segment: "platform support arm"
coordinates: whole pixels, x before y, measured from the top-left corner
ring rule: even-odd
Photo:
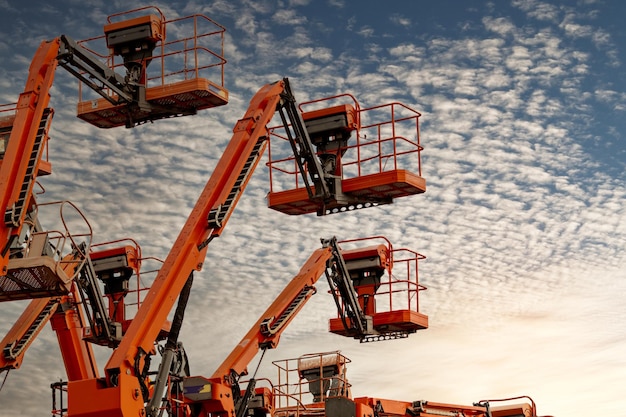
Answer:
[[[77,78],[114,105],[126,103],[131,103],[135,101],[132,93],[129,89],[128,84],[123,77],[100,61],[97,57],[86,49],[77,44],[73,39],[65,35],[61,35],[59,54],[57,57],[58,63]],[[118,98],[107,93],[106,89],[112,91]]]
[[[344,259],[341,253],[335,237],[321,241],[324,247],[329,247],[333,255],[327,264],[326,276],[343,324],[345,329],[356,331],[358,338],[362,338],[368,335],[376,334],[373,328],[372,317],[365,314],[362,309],[358,301],[358,295],[352,283],[349,272]]]
[[[304,122],[301,112],[297,108],[296,101],[287,78],[284,78],[285,88],[281,96],[281,104],[278,110],[297,163],[310,198],[314,200],[328,201],[332,196],[326,179],[326,175],[317,156]],[[314,184],[315,194],[311,191],[310,180]],[[311,180],[305,175],[308,171]]]

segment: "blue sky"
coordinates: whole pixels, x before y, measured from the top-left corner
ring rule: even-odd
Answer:
[[[194,373],[209,376],[325,236],[343,239],[384,234],[398,247],[408,247],[428,256],[421,266],[421,282],[430,288],[422,296],[422,312],[430,316],[430,328],[405,340],[363,345],[326,333],[326,318],[334,315],[332,302],[320,290],[282,337],[280,347],[266,358],[260,372],[273,376],[270,360],[338,349],[353,360],[349,371],[354,395],[467,404],[481,399],[528,395],[535,399],[541,416],[624,415],[623,385],[626,380],[626,304],[622,301],[626,290],[626,169],[626,31],[623,27],[626,3],[617,0],[545,1],[227,1],[155,2],[169,19],[201,12],[226,27],[226,87],[231,92],[228,106],[201,112],[195,117],[163,121],[133,129],[98,130],[74,118],[77,81],[59,68],[51,99],[55,110],[50,148],[54,174],[41,181],[47,192],[39,200],[68,199],[78,205],[88,218],[99,242],[129,236],[139,241],[145,254],[164,258],[251,97],[263,85],[288,75],[299,101],[350,92],[366,107],[399,100],[422,113],[423,173],[428,185],[426,194],[400,200],[392,205],[329,217],[285,217],[264,207],[268,173],[260,166],[221,239],[211,244],[204,271],[198,275],[182,335]],[[75,0],[19,2],[0,0],[0,102],[15,102],[26,79],[30,59],[41,41],[64,33],[80,40],[99,35],[107,15],[134,7],[123,1]],[[65,376],[53,332],[47,328],[28,352],[22,369],[10,373],[0,396],[0,415],[41,415],[50,412],[49,383]],[[0,304],[0,331],[5,332],[20,313],[22,304]],[[109,353],[98,351],[103,366]]]

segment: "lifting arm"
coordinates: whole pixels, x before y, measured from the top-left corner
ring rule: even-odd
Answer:
[[[103,414],[122,415],[130,410],[143,410],[145,398],[140,395],[128,399],[128,392],[142,392],[145,365],[161,330],[173,305],[192,272],[201,269],[209,243],[222,232],[265,148],[268,135],[267,125],[275,113],[285,87],[285,80],[263,86],[253,98],[243,118],[236,123],[232,137],[174,244],[130,326],[105,366],[106,380],[101,383],[93,380],[71,381],[68,386],[69,408],[73,415],[89,414],[96,411]],[[107,404],[92,400],[101,397]]]
[[[43,151],[47,146],[47,131],[53,112],[48,106],[56,67],[60,65],[95,91],[114,104],[129,104],[144,105],[141,95],[136,93],[137,88],[144,88],[118,74],[104,64],[94,55],[66,35],[41,43],[32,60],[26,85],[18,101],[15,115],[10,125],[10,136],[5,146],[0,146],[0,207],[3,211],[3,220],[0,225],[0,278],[6,274],[11,248],[16,246],[26,214],[34,203],[32,199],[32,190],[38,174]],[[7,123],[0,120],[0,127],[4,125]]]
[[[65,35],[60,35],[60,47],[59,54],[57,58],[60,65],[107,100],[112,104],[131,103],[135,100],[128,84],[123,77],[104,64],[94,55],[84,48],[80,47],[74,40]],[[118,98],[106,93],[106,89],[112,91]]]
[[[282,333],[295,317],[304,305],[316,291],[314,285],[323,274],[327,275],[338,310],[348,310],[350,322],[344,321],[346,329],[364,336],[372,333],[371,317],[366,317],[359,306],[356,292],[351,282],[350,274],[338,245],[335,237],[328,239],[322,239],[322,248],[316,250],[309,258],[297,274],[287,285],[212,375],[208,382],[211,386],[210,393],[218,393],[231,391],[231,395],[219,396],[219,402],[214,395],[209,402],[207,398],[195,395],[198,386],[207,384],[207,380],[201,377],[186,378],[185,392],[195,393],[188,400],[201,403],[205,412],[219,414],[235,409],[235,417],[242,417],[246,415],[249,401],[254,394],[255,381],[253,376],[248,382],[245,394],[241,396],[238,382],[240,377],[248,374],[247,367],[259,350],[273,349],[277,346]]]
[[[434,402],[421,400],[409,402],[376,398],[364,397],[354,398],[357,408],[366,407],[372,410],[375,417],[387,416],[392,417],[413,417],[418,416],[429,417],[433,416],[466,417],[538,417],[536,407],[533,400],[530,397],[524,396],[498,400],[482,401],[475,403],[471,406]],[[531,403],[524,403],[510,404],[494,407],[489,402],[518,400],[520,399],[528,400]]]
[[[134,373],[134,364],[138,357],[152,350],[153,344],[177,297],[191,272],[201,269],[209,242],[221,233],[231,212],[248,181],[249,175],[258,163],[258,155],[262,153],[267,135],[266,124],[272,119],[285,84],[281,81],[276,83],[266,85],[254,96],[244,117],[238,121],[234,129],[234,134],[181,231],[128,330],[106,366],[106,371],[109,377],[117,373]]]
[[[38,176],[51,173],[50,166],[42,157],[47,147],[48,132],[53,112],[48,106],[50,101],[50,90],[53,83],[60,43],[58,38],[51,41],[45,41],[41,43],[32,60],[26,85],[19,98],[14,116],[6,117],[2,128],[10,133],[0,156],[0,207],[3,211],[3,221],[0,225],[0,251],[0,277],[2,289],[24,286],[19,282],[19,274],[9,274],[11,267],[10,258],[22,260],[26,257],[51,256],[54,250],[38,222],[33,188]],[[65,316],[68,322],[74,322],[73,318],[60,310],[64,309],[66,297],[56,297],[34,298],[1,342],[2,354],[0,369],[10,369],[19,367],[27,349],[46,323],[56,316]],[[73,334],[73,347],[68,349],[63,344],[71,338],[60,339],[61,350],[66,358],[66,367],[70,378],[92,378],[98,376],[91,347],[81,340],[83,334],[76,334],[75,327],[70,330]],[[63,268],[68,277],[73,275],[71,259]],[[1,293],[3,301],[12,298],[11,292]]]
[[[228,381],[232,374],[245,375],[249,363],[260,349],[275,348],[283,331],[308,300],[315,292],[314,285],[325,271],[327,262],[334,254],[329,246],[315,250],[297,274],[276,298],[273,302],[212,375],[212,378]]]
[[[235,417],[245,417],[247,413],[249,402],[254,395],[256,382],[254,376],[249,381],[243,396],[239,387],[239,376],[248,375],[247,366],[259,350],[274,349],[278,344],[280,336],[311,296],[317,293],[314,285],[325,270],[326,264],[333,254],[329,247],[317,250],[313,253],[299,272],[289,283],[253,326],[231,353],[213,374],[211,381],[214,391],[219,392],[225,388],[233,393],[219,402],[217,409],[211,410],[218,413],[235,408]]]
[[[0,356],[0,371],[14,369],[18,369],[21,365],[22,359],[27,348],[37,336],[43,327],[54,313],[59,303],[58,299],[52,298],[38,298],[31,301],[22,314],[2,340],[0,344],[1,351]]]
[[[19,237],[25,217],[31,205],[32,190],[38,173],[42,151],[46,147],[48,122],[53,112],[48,107],[51,88],[57,63],[56,58],[59,46],[59,39],[48,42],[42,42],[31,63],[28,79],[23,92],[19,98],[9,138],[0,165],[0,207],[4,218],[0,225],[0,278],[6,274],[11,248]]]

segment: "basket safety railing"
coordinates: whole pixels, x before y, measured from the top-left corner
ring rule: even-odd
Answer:
[[[149,6],[108,16],[108,23],[112,23],[122,18],[126,19],[145,12],[146,9],[154,9],[164,23],[167,33],[173,36],[181,36],[177,39],[161,41],[153,53],[147,76],[147,88],[167,85],[179,81],[200,78],[206,78],[224,88],[224,67],[227,61],[224,57],[224,50],[225,28],[205,15],[197,14],[170,20],[166,20],[163,14],[157,7]],[[77,43],[104,61],[108,67],[114,70],[123,70],[123,62],[106,48],[105,35],[95,37],[82,40]],[[84,88],[82,81],[79,85],[79,102],[86,101],[98,96],[89,87]],[[108,91],[109,96],[114,97],[113,92]],[[191,33],[188,37],[182,34]]]
[[[420,138],[419,121],[420,113],[401,103],[394,102],[378,106],[361,109],[357,102],[355,108],[357,112],[357,126],[347,147],[341,149],[341,179],[353,178],[395,170],[406,170],[422,176],[421,153],[423,149]],[[270,193],[305,187],[295,159],[289,152],[288,139],[282,127],[278,126],[270,128],[270,138],[268,146],[268,160],[266,164],[269,169]],[[302,109],[307,110],[307,105],[314,103],[318,106],[325,100],[337,99],[342,95],[300,104]]]

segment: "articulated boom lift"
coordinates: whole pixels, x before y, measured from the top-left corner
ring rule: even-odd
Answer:
[[[531,415],[523,408],[490,412],[488,402],[472,407],[443,406],[424,402],[405,403],[366,398],[352,400],[344,372],[348,359],[342,356],[299,359],[298,380],[306,380],[314,398],[311,406],[281,404],[292,388],[281,383],[274,388],[257,387],[255,378],[243,382],[248,365],[257,352],[276,347],[281,333],[315,291],[314,283],[325,274],[339,314],[329,322],[330,332],[364,341],[396,339],[428,327],[428,318],[419,312],[417,300],[422,287],[417,280],[417,261],[424,257],[410,250],[404,257],[383,238],[366,247],[346,247],[362,241],[326,240],[211,377],[190,376],[186,354],[178,338],[196,270],[201,271],[210,243],[222,233],[271,138],[275,139],[269,153],[270,182],[269,207],[288,214],[316,213],[322,215],[391,203],[396,198],[425,192],[425,181],[421,176],[418,113],[398,103],[362,110],[353,96],[340,96],[308,103],[309,112],[297,104],[287,78],[263,86],[251,100],[245,115],[236,124],[229,142],[165,260],[155,270],[151,287],[143,287],[145,257],[135,240],[93,243],[91,228],[83,214],[71,202],[37,203],[35,193],[37,178],[52,173],[47,154],[52,109],[48,106],[56,65],[60,65],[79,79],[78,117],[100,128],[132,127],[157,120],[187,115],[228,103],[228,91],[224,88],[223,27],[200,14],[168,21],[158,8],[147,7],[109,16],[103,36],[78,42],[64,35],[41,44],[31,64],[26,85],[16,106],[0,107],[0,207],[5,211],[0,227],[0,301],[32,300],[1,342],[0,372],[19,368],[26,350],[48,321],[57,335],[67,374],[67,382],[53,383],[53,415],[78,417],[205,416],[222,417],[318,415],[332,417],[358,417],[454,415],[498,416]],[[61,230],[47,230],[39,221],[40,211],[58,207]],[[101,374],[94,357],[93,345],[108,347],[113,351]],[[193,30],[192,36],[178,40],[165,39],[168,28],[179,34],[184,25]],[[86,229],[78,234],[69,225],[70,211]],[[393,265],[406,265],[407,280],[392,275]],[[151,370],[151,360],[158,350],[162,357],[157,373]],[[267,128],[277,111],[282,125]],[[352,103],[326,106],[345,97],[352,98]],[[222,82],[209,81],[205,71],[218,75]],[[104,40],[107,49],[102,53],[95,45]],[[205,43],[217,37],[216,48]],[[167,320],[177,300],[171,321]]]
[[[55,69],[59,64],[78,77],[114,107],[98,114],[100,119],[90,119],[81,108],[102,109],[96,100],[79,101],[79,116],[101,127],[124,125],[130,127],[150,121],[194,113],[198,110],[226,104],[228,95],[223,86],[223,28],[207,18],[196,16],[167,21],[157,8],[142,8],[110,17],[105,30],[110,48],[105,63],[88,49],[64,35],[41,44],[32,60],[26,85],[17,104],[0,107],[0,206],[4,211],[0,232],[0,301],[34,299],[3,341],[3,356],[0,360],[0,369],[13,369],[19,367],[24,351],[61,304],[74,328],[83,319],[73,307],[79,304],[81,294],[90,304],[91,333],[87,338],[100,344],[116,346],[121,338],[121,328],[108,319],[90,259],[88,246],[78,245],[69,233],[45,231],[39,223],[34,188],[38,177],[51,174],[51,165],[47,157],[50,123],[54,113],[49,104]],[[164,40],[166,25],[182,25],[190,21],[195,30],[200,20],[212,24],[209,33],[194,31],[192,37],[171,41]],[[112,22],[112,18],[143,12],[147,9],[154,9],[157,13],[124,21]],[[201,42],[213,36],[221,37],[221,50],[214,52]],[[221,86],[203,77],[209,68],[221,72]],[[119,74],[114,60],[117,55],[123,56],[126,76]],[[160,63],[158,74],[148,75],[147,64],[155,61]],[[169,63],[184,55],[185,68],[176,69]],[[211,65],[197,59],[203,53],[215,58]],[[75,346],[84,346],[76,330],[77,339],[69,343]],[[89,347],[81,347],[88,356]],[[182,81],[171,82],[174,76]]]
[[[350,317],[350,321],[345,321],[342,334],[364,340],[398,338],[397,326],[404,326],[406,334],[427,328],[428,318],[417,311],[418,292],[426,289],[417,282],[417,261],[424,258],[420,254],[410,261],[406,259],[400,262],[413,262],[414,269],[406,269],[408,275],[397,281],[405,286],[404,291],[397,287],[393,289],[395,294],[400,293],[415,300],[411,306],[404,304],[405,311],[411,311],[420,321],[411,322],[389,322],[389,316],[371,309],[367,313],[361,308],[363,293],[367,292],[372,304],[376,298],[383,300],[392,295],[392,292],[364,290],[367,285],[355,280],[356,276],[364,274],[366,270],[378,269],[378,265],[386,262],[385,270],[391,279],[392,258],[393,254],[390,245],[373,254],[370,247],[358,247],[347,251],[340,248],[342,243],[333,238],[322,240],[322,248],[316,250],[263,314],[214,373],[211,378],[196,376],[182,378],[183,391],[178,398],[170,400],[170,404],[179,404],[180,408],[173,415],[185,415],[183,410],[193,410],[192,415],[229,415],[237,417],[275,415],[275,392],[267,387],[256,388],[256,379],[245,380],[246,388],[240,392],[240,378],[248,375],[247,366],[259,351],[275,348],[282,333],[316,291],[315,284],[322,275],[326,277],[341,315]],[[356,239],[345,243],[361,242],[366,239]],[[347,254],[353,262],[345,262]]]
[[[255,375],[248,379],[243,379],[248,373],[247,366],[259,351],[275,348],[283,331],[316,291],[315,284],[322,274],[326,276],[340,314],[344,316],[345,304],[353,304],[352,308],[355,313],[347,323],[342,317],[330,320],[330,330],[338,334],[364,340],[386,340],[404,336],[428,326],[428,317],[418,312],[418,293],[426,288],[418,283],[418,261],[425,257],[409,249],[394,249],[383,236],[338,242],[334,238],[322,241],[322,247],[314,252],[299,271],[246,334],[210,378],[198,376],[170,376],[175,390],[170,390],[164,402],[171,406],[168,410],[172,416],[297,417],[431,417],[435,416],[514,417],[537,417],[536,408],[532,399],[525,397],[506,399],[507,405],[495,407],[491,404],[505,400],[480,401],[471,406],[438,403],[420,400],[411,402],[368,397],[353,398],[346,374],[350,360],[339,352],[327,352],[272,362],[278,370],[278,376],[270,386],[257,386]],[[510,404],[515,400],[528,400],[528,402]],[[363,242],[374,242],[374,245],[363,246]]]
[[[402,401],[371,397],[352,397],[350,384],[347,377],[347,366],[351,361],[339,351],[303,355],[297,358],[282,360],[273,362],[278,371],[277,384],[273,386],[271,397],[273,404],[271,415],[275,417],[327,417],[342,416],[365,417],[435,417],[439,416],[460,417],[537,417],[536,404],[528,397],[518,397],[499,400],[482,400],[470,406],[441,403],[421,400],[413,401]],[[264,409],[255,409],[249,414],[258,417],[263,416]],[[506,401],[506,405],[495,406],[491,404]],[[263,404],[258,398],[254,405]],[[515,403],[512,401],[525,401]]]
[[[224,40],[225,28],[204,15],[195,15],[168,20],[157,7],[144,7],[108,16],[103,36],[75,42],[65,36],[61,37],[63,47],[60,52],[59,63],[80,80],[79,90],[78,117],[98,127],[105,128],[124,126],[130,127],[160,119],[196,114],[200,110],[225,105],[228,101],[228,92],[224,86]],[[167,31],[174,33],[191,33],[191,36],[169,40],[165,38]],[[100,97],[96,99],[87,94],[95,91]],[[157,68],[153,71],[148,71],[148,65]],[[120,75],[118,69],[123,69],[125,76]],[[86,91],[82,90],[83,85],[90,87]],[[102,51],[103,40],[107,48]]]

